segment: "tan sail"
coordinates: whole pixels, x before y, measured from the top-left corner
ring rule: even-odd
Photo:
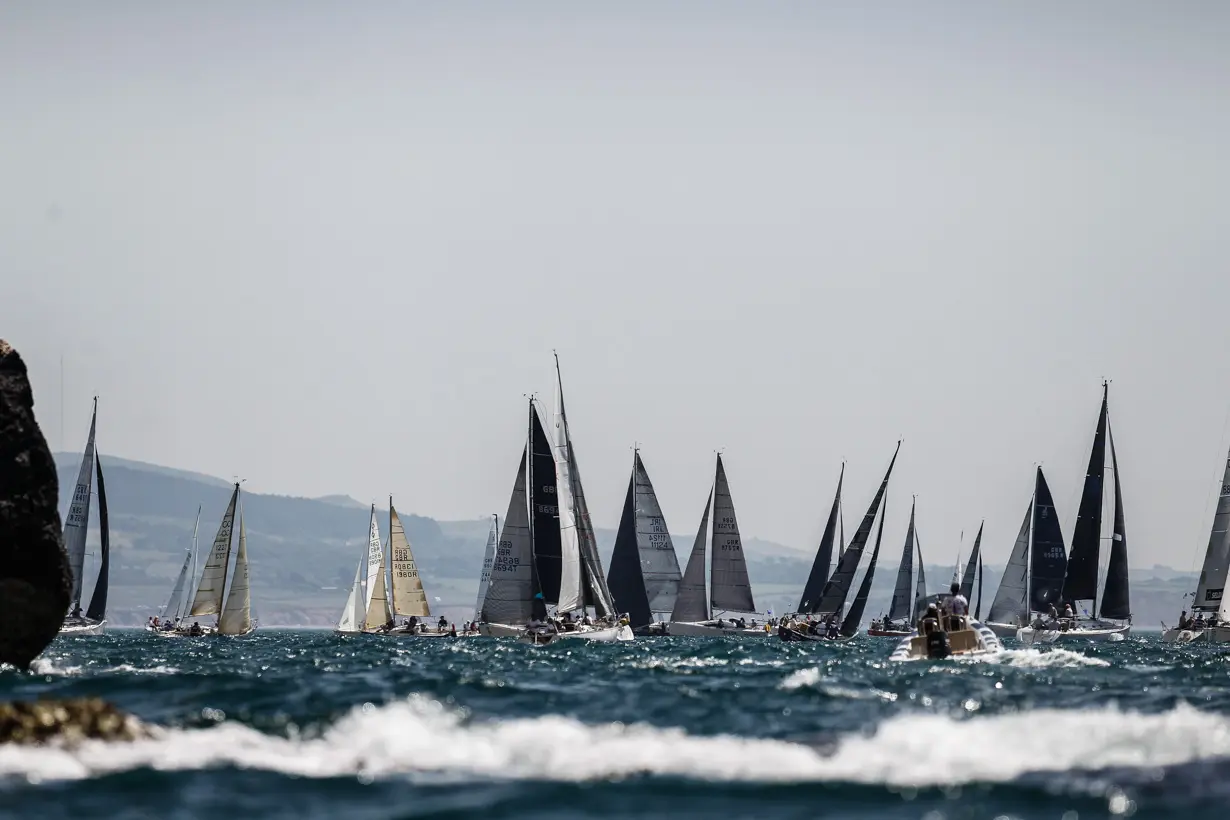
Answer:
[[[239,484],[236,482],[231,499],[209,553],[188,617],[217,614],[221,611],[229,562],[234,518],[239,492]]]
[[[430,610],[409,542],[403,527],[390,498],[390,552],[392,568],[393,613],[402,616],[430,616]]]
[[[246,542],[246,532],[241,510],[239,515],[240,533],[234,574],[224,609],[218,624],[218,633],[224,635],[242,635],[252,631],[248,560]]]
[[[386,561],[383,546],[380,553],[378,576],[373,579],[369,575],[369,603],[364,621],[364,630],[373,632],[392,620],[392,613],[390,609],[386,585]]]

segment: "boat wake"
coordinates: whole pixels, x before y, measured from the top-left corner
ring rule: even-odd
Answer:
[[[963,663],[985,663],[1027,669],[1071,668],[1080,667],[1111,667],[1110,661],[1099,658],[1087,656],[1075,651],[1058,648],[1043,650],[1030,648],[1005,650],[999,652],[959,659]]]
[[[0,781],[76,780],[141,769],[172,771],[229,768],[274,772],[294,777],[378,779],[402,776],[431,782],[500,779],[576,782],[617,780],[650,775],[712,781],[753,782],[841,782],[898,787],[943,787],[974,783],[1004,783],[1037,773],[1143,770],[1147,778],[1159,768],[1203,761],[1230,760],[1230,719],[1182,705],[1160,714],[1129,713],[1113,708],[1086,710],[1048,710],[957,718],[941,714],[905,714],[883,721],[872,734],[846,733],[822,751],[806,745],[770,739],[691,735],[681,730],[615,723],[591,725],[563,716],[487,721],[472,720],[464,713],[418,695],[386,706],[363,705],[322,730],[270,735],[224,717],[216,727],[161,730],[154,739],[128,743],[86,742],[77,747],[0,748]]]

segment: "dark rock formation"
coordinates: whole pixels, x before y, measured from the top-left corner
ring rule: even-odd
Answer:
[[[31,703],[0,703],[0,743],[41,744],[51,741],[70,744],[89,739],[112,741],[128,741],[151,736],[149,729],[136,718],[97,698],[58,701],[54,700],[42,700]]]
[[[33,397],[24,362],[12,347],[0,339],[0,661],[24,669],[56,636],[69,606],[71,580],[58,509],[58,481],[52,455],[33,415]]]

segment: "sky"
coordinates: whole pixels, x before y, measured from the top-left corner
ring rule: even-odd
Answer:
[[[1132,565],[1190,567],[1203,551],[1230,438],[1229,251],[1230,5],[1096,0],[1086,3],[655,3],[6,3],[0,6],[0,331],[30,367],[38,417],[54,449],[81,449],[98,394],[100,452],[247,481],[253,491],[312,496],[342,493],[446,520],[505,513],[524,437],[527,393],[551,406],[558,351],[577,458],[596,525],[616,526],[637,442],[673,532],[694,532],[722,449],[742,533],[812,550],[845,460],[847,530],[856,526],[898,440],[904,441],[888,495],[887,544],[901,544],[913,494],[928,563],[953,559],[983,518],[988,562],[1005,560],[1042,463],[1070,538],[1104,378],[1108,379]]]

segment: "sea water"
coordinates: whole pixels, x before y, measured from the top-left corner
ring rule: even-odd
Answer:
[[[0,817],[218,818],[720,818],[769,817],[891,818],[1226,818],[1230,816],[1230,653],[1216,646],[1171,646],[1150,635],[1110,644],[1008,650],[995,656],[940,662],[890,663],[891,640],[862,637],[842,645],[782,643],[775,639],[642,639],[618,645],[567,641],[540,648],[494,639],[422,640],[269,629],[241,639],[167,639],[137,631],[113,631],[105,636],[58,639],[26,674],[0,668],[0,699],[100,696],[162,728],[155,739],[123,744],[87,743],[76,749],[0,746]]]

